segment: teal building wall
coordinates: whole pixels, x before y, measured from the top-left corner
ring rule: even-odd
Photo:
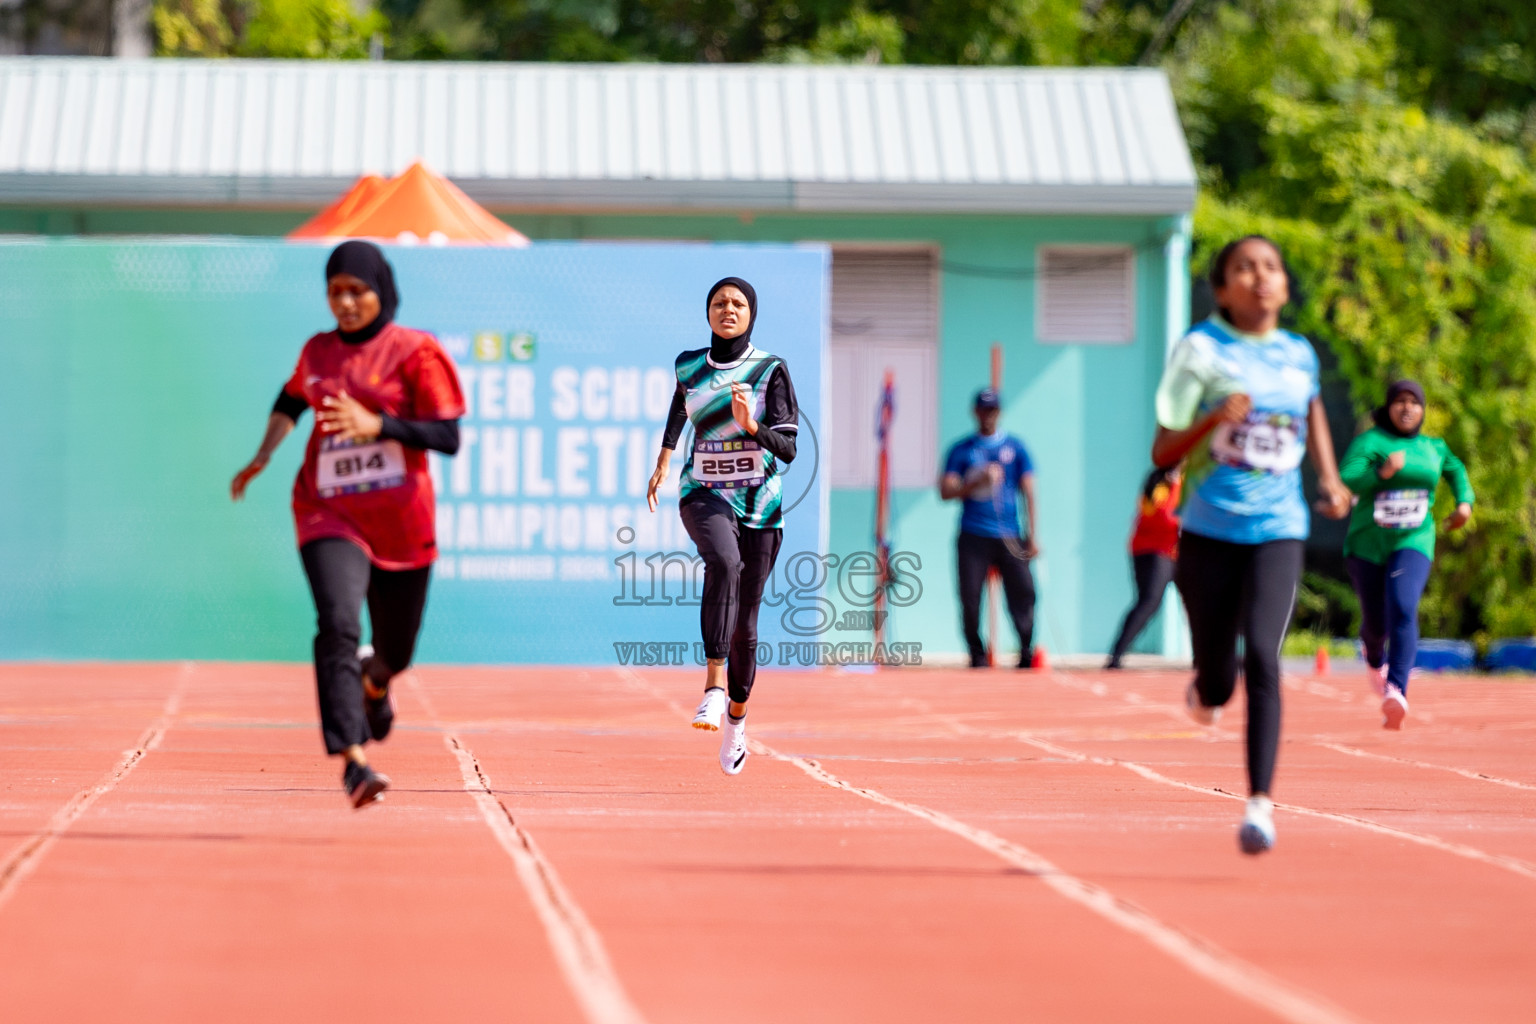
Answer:
[[[1023,439],[1035,462],[1042,558],[1034,567],[1037,590],[1036,639],[1056,654],[1105,652],[1133,595],[1127,546],[1139,485],[1148,469],[1153,426],[1152,398],[1169,343],[1188,326],[1188,222],[1186,218],[875,215],[639,216],[507,216],[519,229],[536,238],[664,238],[743,241],[887,242],[932,245],[941,253],[938,452],[974,430],[970,399],[989,379],[991,345],[1002,344],[1005,367],[1003,429]],[[1036,340],[1034,263],[1037,245],[1112,243],[1136,247],[1136,338],[1129,345],[1045,345]],[[892,612],[890,635],[897,640],[922,642],[925,652],[963,653],[955,586],[954,545],[960,506],[940,501],[935,487],[898,490],[894,495],[890,542],[921,557],[922,599]],[[868,550],[873,543],[874,491],[833,487],[831,502],[831,554]],[[1178,655],[1185,649],[1171,589],[1163,613],[1145,635],[1140,649]],[[1014,640],[1003,616],[1006,650]],[[835,381],[827,392],[837,402]]]
[[[1106,651],[1133,593],[1126,543],[1140,481],[1148,470],[1153,424],[1152,397],[1168,345],[1188,326],[1188,217],[835,214],[536,214],[496,211],[534,239],[671,239],[699,241],[897,243],[934,246],[942,259],[937,393],[939,454],[974,429],[969,399],[989,378],[991,345],[1002,344],[1005,365],[1003,429],[1023,439],[1035,461],[1042,557],[1034,567],[1038,591],[1036,639],[1056,655]],[[1136,337],[1125,345],[1040,344],[1035,335],[1034,253],[1040,244],[1118,243],[1136,248]],[[890,532],[893,547],[919,556],[922,597],[891,613],[890,639],[921,642],[926,653],[951,656],[963,652],[955,587],[953,544],[960,509],[928,487],[895,492]],[[307,217],[304,212],[0,209],[0,232],[78,234],[283,234]],[[875,494],[868,489],[833,488],[828,549],[835,555],[871,549]],[[1177,655],[1188,652],[1171,589],[1159,621],[1145,634],[1139,649]],[[830,402],[838,401],[836,383],[830,383]],[[1014,641],[1005,625],[1005,650]]]

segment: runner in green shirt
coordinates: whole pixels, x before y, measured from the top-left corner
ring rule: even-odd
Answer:
[[[1442,477],[1450,483],[1458,508],[1445,520],[1448,529],[1459,529],[1470,520],[1474,497],[1464,465],[1441,439],[1420,435],[1426,401],[1422,387],[1413,380],[1401,380],[1388,387],[1386,404],[1373,413],[1375,426],[1355,439],[1339,465],[1343,482],[1359,499],[1352,512],[1344,547],[1346,566],[1361,604],[1361,631],[1370,682],[1381,698],[1385,729],[1399,729],[1408,709],[1405,694],[1418,643],[1418,607],[1434,556],[1435,522],[1432,513],[1437,485]]]

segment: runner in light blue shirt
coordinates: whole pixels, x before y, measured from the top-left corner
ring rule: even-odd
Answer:
[[[1196,674],[1186,693],[1187,708],[1198,723],[1213,725],[1236,687],[1236,638],[1244,637],[1248,721],[1247,752],[1250,796],[1239,832],[1240,848],[1251,855],[1270,849],[1275,840],[1270,794],[1280,731],[1280,652],[1301,574],[1310,516],[1302,494],[1301,461],[1309,453],[1318,473],[1321,511],[1336,519],[1349,514],[1350,496],[1340,478],[1319,390],[1317,356],[1307,339],[1279,327],[1279,313],[1290,301],[1289,271],[1276,244],[1258,235],[1227,244],[1213,261],[1210,277],[1220,313],[1193,328],[1173,349],[1156,395],[1157,430],[1152,453],[1156,465],[1168,468],[1188,459],[1176,580],[1189,617]]]
[[[1236,544],[1257,544],[1280,539],[1306,540],[1311,520],[1302,492],[1300,466],[1308,444],[1310,405],[1319,396],[1318,359],[1310,343],[1299,335],[1277,328],[1260,337],[1239,331],[1218,313],[1190,330],[1174,348],[1157,394],[1158,425],[1179,430],[1213,414],[1231,395],[1246,394],[1251,408],[1241,422],[1216,424],[1208,445],[1198,445],[1190,454],[1182,519],[1185,532]]]

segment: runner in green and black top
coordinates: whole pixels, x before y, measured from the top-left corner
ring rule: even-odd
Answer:
[[[1430,572],[1435,547],[1435,522],[1432,514],[1438,482],[1443,478],[1450,483],[1458,507],[1445,522],[1454,531],[1470,521],[1474,497],[1464,465],[1441,439],[1421,435],[1425,409],[1425,392],[1415,380],[1401,380],[1388,387],[1386,404],[1374,412],[1375,426],[1354,440],[1339,467],[1343,482],[1359,499],[1352,513],[1345,542],[1346,565],[1361,604],[1361,632],[1371,685],[1381,697],[1385,729],[1399,729],[1408,709],[1405,695],[1418,644],[1418,605]]]
[[[681,475],[680,515],[705,564],[701,624],[707,662],[705,693],[692,722],[695,728],[719,730],[729,688],[729,708],[719,760],[727,775],[740,773],[747,755],[743,720],[756,673],[757,619],[761,598],[782,542],[782,469],[795,459],[799,409],[787,367],[781,359],[754,347],[750,340],[757,317],[757,296],[750,283],[730,276],[711,287],[706,304],[712,334],[710,348],[682,352],[676,362],[677,386],[647,500],[655,511],[657,489],[668,474],[671,456],[688,421],[694,426],[694,440]]]

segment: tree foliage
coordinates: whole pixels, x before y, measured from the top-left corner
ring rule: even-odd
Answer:
[[[95,56],[113,53],[113,6],[110,0],[7,0],[0,3],[0,53],[68,53]]]
[[[867,0],[385,0],[383,8],[394,26],[392,54],[403,57],[453,56],[483,59],[624,60],[731,62],[773,60],[964,64],[1058,64],[1078,61],[1082,19],[1080,0],[904,0],[872,3]]]
[[[1298,307],[1296,328],[1334,352],[1362,417],[1383,400],[1386,383],[1405,375],[1422,381],[1429,397],[1425,431],[1443,437],[1466,462],[1478,500],[1473,526],[1459,535],[1443,535],[1422,612],[1425,626],[1436,635],[1527,635],[1536,632],[1536,379],[1536,232],[1495,215],[1475,223],[1437,213],[1407,196],[1387,194],[1361,199],[1332,222],[1278,216],[1247,206],[1203,199],[1198,212],[1197,261],[1203,263],[1224,240],[1256,230],[1277,240],[1299,277],[1307,300]],[[1449,501],[1441,500],[1436,514],[1449,514]]]
[[[1458,114],[1476,122],[1487,122],[1511,133],[1536,134],[1536,121],[1530,114],[1536,99],[1536,7],[1527,0],[1458,0],[1454,3],[1434,3],[1423,0],[1374,0],[1375,13],[1393,26],[1398,44],[1395,64],[1401,76],[1404,97],[1436,110]]]
[[[348,0],[157,0],[152,11],[158,51],[163,56],[235,56],[301,59],[352,59],[368,57],[372,41],[377,37],[381,42],[389,24],[383,15],[371,9],[360,11]]]
[[[1466,460],[1479,501],[1472,530],[1444,538],[1422,611],[1426,628],[1443,635],[1536,633],[1536,290],[1536,181],[1530,145],[1516,134],[1447,110],[1428,111],[1405,95],[1394,29],[1355,0],[1251,0],[1243,10],[1232,4],[1188,30],[1169,60],[1186,127],[1200,157],[1207,189],[1196,215],[1197,267],[1228,238],[1258,230],[1277,239],[1302,280],[1305,299],[1297,308],[1298,328],[1332,351],[1361,416],[1381,401],[1387,382],[1406,375],[1424,382],[1430,398],[1427,425]],[[1408,85],[1424,90],[1423,75]]]

